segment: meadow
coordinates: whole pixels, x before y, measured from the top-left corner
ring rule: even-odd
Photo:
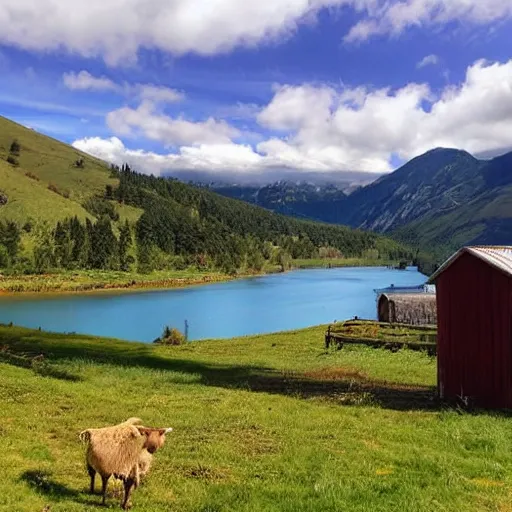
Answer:
[[[506,414],[480,411],[466,412],[439,404],[435,397],[436,360],[424,353],[403,350],[396,353],[360,346],[326,351],[323,342],[325,327],[227,340],[197,342],[171,347],[141,344],[83,336],[46,333],[14,327],[0,326],[0,437],[2,441],[2,477],[0,481],[0,511],[96,511],[101,498],[87,494],[88,480],[83,461],[83,448],[76,437],[82,429],[116,423],[132,416],[140,416],[147,425],[173,427],[147,481],[133,495],[134,510],[190,512],[239,511],[489,511],[510,512],[512,508],[512,424]],[[107,508],[118,510],[120,498],[112,485]],[[43,360],[23,365],[25,358],[43,354]]]

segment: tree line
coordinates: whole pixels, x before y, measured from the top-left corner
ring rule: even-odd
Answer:
[[[27,271],[46,272],[52,269],[94,269],[148,272],[157,269],[183,269],[189,266],[232,273],[241,270],[260,270],[267,264],[279,265],[286,270],[294,258],[315,258],[324,256],[359,257],[388,260],[411,259],[411,252],[399,243],[375,234],[333,225],[310,222],[287,217],[235,200],[220,196],[206,189],[192,186],[173,179],[142,175],[131,170],[127,164],[120,167],[112,166],[111,173],[120,180],[118,186],[107,185],[103,196],[90,198],[83,205],[96,219],[83,222],[76,217],[58,222],[55,226],[37,226],[30,235],[35,239],[33,255],[20,257],[22,228],[12,222],[0,223],[0,267],[17,266]],[[135,223],[120,222],[114,202],[142,208],[143,213]]]

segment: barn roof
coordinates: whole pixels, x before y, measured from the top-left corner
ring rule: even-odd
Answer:
[[[472,247],[465,247],[461,249],[449,258],[430,278],[428,282],[433,283],[437,278],[442,273],[446,270],[464,254],[468,253],[480,259],[488,264],[505,273],[512,276],[512,246],[474,246]]]

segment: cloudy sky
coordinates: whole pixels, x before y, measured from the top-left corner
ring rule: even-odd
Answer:
[[[379,173],[391,171],[403,162],[434,147],[457,147],[475,153],[497,154],[512,147],[512,0],[87,0],[0,0],[0,114],[111,161],[132,163],[138,170],[158,174],[174,170],[235,171],[257,175],[277,169],[296,169],[306,172],[361,171]]]

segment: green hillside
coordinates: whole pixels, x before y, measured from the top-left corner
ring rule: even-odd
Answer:
[[[47,221],[53,225],[59,220],[76,216],[82,220],[92,217],[81,205],[94,194],[103,194],[106,185],[116,185],[118,180],[110,176],[110,171],[105,163],[70,146],[13,122],[0,116],[0,189],[8,198],[7,204],[0,207],[0,220],[13,220],[19,223]],[[121,219],[137,220],[142,212],[137,209],[118,207]],[[12,155],[19,165],[12,165],[7,162],[12,141],[17,141],[20,146],[19,155]],[[79,158],[83,159],[83,168],[78,168],[74,164]]]

